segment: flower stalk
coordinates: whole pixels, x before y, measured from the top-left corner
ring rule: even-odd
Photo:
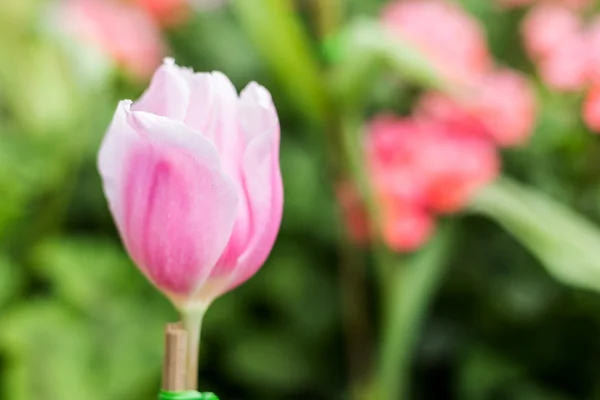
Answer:
[[[186,390],[197,390],[198,386],[198,372],[200,343],[200,339],[202,323],[206,308],[202,307],[182,311],[182,324],[187,333],[187,363]]]

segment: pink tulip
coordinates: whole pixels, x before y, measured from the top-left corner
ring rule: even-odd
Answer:
[[[143,79],[150,77],[165,55],[165,48],[159,28],[145,13],[136,8],[114,0],[65,0],[58,8],[59,22],[69,35],[87,45],[92,46],[122,67],[130,74],[136,78]]]
[[[450,1],[438,0],[408,0],[404,1],[394,1],[384,8],[382,16],[382,24],[394,35],[400,36],[414,45],[449,79],[462,83],[468,82],[484,73],[491,65],[491,57],[487,48],[484,31],[478,22],[456,4]]]
[[[279,126],[277,114],[268,90],[252,82],[238,95],[228,78],[219,72],[199,73],[176,66],[172,60],[167,60],[156,72],[148,89],[137,102],[121,101],[101,147],[98,161],[106,196],[120,235],[130,255],[145,276],[182,311],[184,325],[188,331],[188,389],[195,389],[196,385],[200,325],[205,309],[215,298],[241,284],[257,272],[268,256],[275,240],[281,222],[283,197],[279,161]]]
[[[194,73],[167,60],[156,72],[149,88],[137,102],[124,101],[120,103],[100,150],[99,165],[108,202],[122,239],[133,260],[148,279],[181,309],[207,306],[213,299],[250,278],[262,265],[270,252],[279,228],[282,211],[282,185],[278,161],[279,129],[277,114],[268,90],[252,82],[238,95],[228,78],[220,73]]]

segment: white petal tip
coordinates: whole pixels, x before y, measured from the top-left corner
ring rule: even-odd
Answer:
[[[262,108],[269,109],[271,105],[271,96],[269,92],[263,87],[257,84],[255,89],[256,91],[257,99],[258,103]]]
[[[175,59],[171,57],[165,57],[163,60],[163,65],[172,66],[176,65],[175,64]]]

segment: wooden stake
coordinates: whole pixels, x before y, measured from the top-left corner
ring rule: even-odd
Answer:
[[[163,370],[163,390],[176,392],[186,390],[186,384],[187,350],[187,333],[180,323],[175,323],[171,324],[167,324],[165,331],[165,352]]]

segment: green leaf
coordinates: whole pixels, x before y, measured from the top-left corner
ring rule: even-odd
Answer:
[[[600,291],[600,229],[573,211],[542,193],[519,184],[506,178],[501,178],[481,191],[474,199],[469,207],[471,211],[485,215],[499,223],[538,258],[555,278],[564,283],[577,287]]]
[[[326,112],[326,94],[323,89],[320,69],[312,51],[310,41],[299,20],[295,14],[291,2],[287,0],[233,0],[231,4],[240,22],[268,64],[297,106],[302,111],[312,120],[324,124]]]
[[[158,388],[162,358],[163,328],[165,322],[176,319],[175,312],[165,299],[146,280],[129,261],[125,253],[117,243],[97,238],[60,238],[46,241],[34,255],[34,263],[42,278],[47,280],[50,291],[44,297],[13,308],[0,320],[0,348],[9,358],[5,378],[10,384],[0,398],[49,400],[56,399],[66,400],[87,399],[100,400],[136,398],[150,387]]]

